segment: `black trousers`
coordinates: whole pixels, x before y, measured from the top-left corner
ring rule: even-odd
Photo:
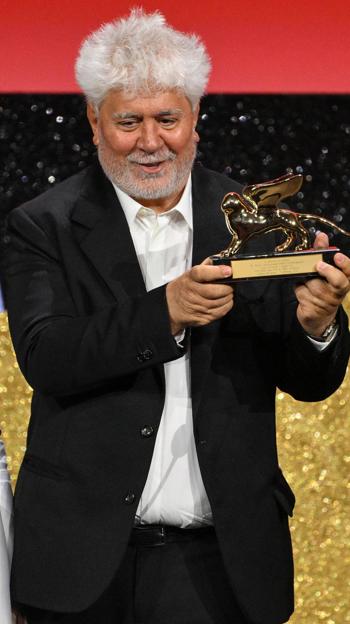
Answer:
[[[111,584],[97,601],[83,612],[71,614],[49,612],[23,605],[22,610],[27,618],[28,624],[250,624],[241,611],[235,599],[226,574],[218,547],[214,531],[193,532],[190,539],[163,543],[155,546],[147,543],[131,542],[128,547],[122,563]]]

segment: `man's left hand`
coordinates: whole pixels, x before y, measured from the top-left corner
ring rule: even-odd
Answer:
[[[332,322],[335,318],[339,307],[350,289],[350,258],[341,253],[337,253],[334,257],[335,267],[322,261],[318,262],[316,266],[318,273],[323,279],[316,277],[296,286],[295,291],[296,296],[299,303],[297,310],[297,317],[305,332],[312,336],[319,337]],[[315,249],[324,249],[328,247],[329,243],[327,235],[321,232],[316,235],[314,246]]]

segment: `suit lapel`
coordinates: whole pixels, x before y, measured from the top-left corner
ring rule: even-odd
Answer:
[[[112,185],[105,176],[97,163],[88,171],[79,197],[75,205],[72,217],[75,227],[76,239],[82,250],[110,289],[117,299],[120,294],[120,286],[131,296],[143,295],[146,291],[143,279],[125,215]]]
[[[193,265],[199,264],[206,258],[221,251],[229,244],[230,236],[226,227],[224,218],[220,210],[220,205],[225,193],[221,185],[215,183],[208,175],[208,171],[196,165],[193,171],[192,182],[193,212],[193,230],[194,234],[193,245]],[[203,387],[211,363],[213,346],[219,327],[219,321],[203,327],[191,329],[191,375],[193,418],[197,414]]]
[[[193,256],[193,265],[201,263],[205,258],[218,252],[227,247],[231,237],[227,229],[224,217],[220,209],[221,202],[226,193],[232,191],[241,192],[243,187],[234,181],[207,170],[202,167],[195,166],[193,172],[193,227],[194,233]],[[221,322],[217,321],[200,328],[193,328],[191,342],[191,369],[193,414],[195,418],[198,409],[202,392],[211,363],[215,341]],[[235,303],[233,313],[236,317],[248,315],[249,310],[246,306],[251,302],[256,302],[263,298],[265,292],[271,282],[267,280],[253,281],[235,284],[234,291]],[[273,250],[275,242],[273,237],[258,238],[253,240],[250,245],[245,248],[246,254],[266,253],[266,251]]]

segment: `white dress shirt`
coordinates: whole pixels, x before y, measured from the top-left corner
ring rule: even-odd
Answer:
[[[189,351],[182,358],[164,364],[166,390],[164,406],[151,464],[147,479],[136,514],[136,522],[142,523],[167,524],[183,528],[212,524],[211,510],[200,472],[193,433]],[[165,213],[157,214],[154,210],[142,206],[114,185],[117,194],[127,220],[147,291],[165,284],[179,276],[191,266],[193,229],[192,224],[192,211],[191,178],[190,178],[177,205]]]

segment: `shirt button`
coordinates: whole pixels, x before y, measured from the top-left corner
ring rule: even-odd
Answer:
[[[131,505],[135,500],[135,494],[131,492],[128,492],[124,499],[124,503],[128,505]]]
[[[154,431],[153,427],[149,425],[145,425],[145,426],[141,428],[140,433],[141,433],[141,437],[146,438],[150,437],[153,435]]]

